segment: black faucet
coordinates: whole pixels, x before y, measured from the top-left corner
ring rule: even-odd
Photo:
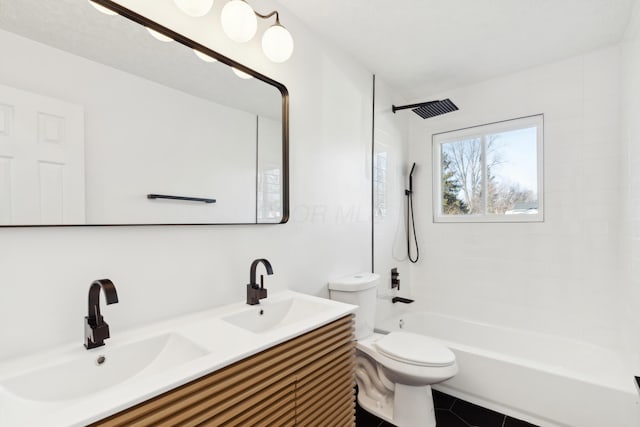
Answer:
[[[264,264],[268,275],[273,275],[273,270],[271,264],[267,259],[261,258],[263,259],[257,259],[252,262],[250,269],[250,282],[247,286],[247,294],[246,303],[249,305],[255,305],[259,304],[259,300],[267,297],[267,289],[264,288],[264,276],[261,274],[260,285],[256,282],[256,269],[259,263]]]
[[[107,305],[119,302],[115,286],[110,279],[101,279],[95,281],[90,285],[88,297],[88,316],[85,317],[85,345],[86,349],[92,349],[104,345],[104,340],[110,337],[108,324],[104,320],[100,312],[100,289],[104,291]]]

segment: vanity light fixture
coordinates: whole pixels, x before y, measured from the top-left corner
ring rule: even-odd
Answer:
[[[239,43],[243,43],[251,40],[256,33],[257,29],[257,19],[256,14],[250,5],[243,0],[230,0],[223,8],[221,14],[221,22],[223,30],[228,37],[232,40]]]
[[[163,42],[169,42],[173,41],[173,39],[160,33],[159,32],[148,27],[146,27],[146,28],[150,35],[154,37],[156,39]]]
[[[96,3],[90,0],[88,0],[89,4],[91,4],[95,9],[104,14],[113,16],[118,14],[116,12],[103,6]]]
[[[275,14],[276,20],[274,24],[265,31],[262,38],[262,47],[265,54],[272,62],[280,63],[284,62],[290,58],[292,54],[294,46],[293,39],[288,30],[280,24],[278,12],[274,11],[267,15],[261,15],[256,12],[257,15],[264,19],[267,19]]]
[[[230,0],[223,8],[221,16],[221,22],[223,30],[228,37],[232,40],[241,43],[251,40],[257,31],[257,17],[264,19],[268,19],[275,15],[276,19],[275,23],[264,32],[262,39],[262,47],[265,54],[271,61],[278,63],[284,62],[290,58],[293,52],[294,45],[292,36],[286,28],[280,24],[278,11],[274,11],[264,15],[254,11],[252,7],[244,0]]]
[[[174,0],[174,2],[179,9],[186,14],[192,17],[200,17],[206,15],[211,9],[215,0]]]

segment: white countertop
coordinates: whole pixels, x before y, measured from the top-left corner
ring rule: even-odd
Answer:
[[[0,363],[0,426],[14,427],[29,426],[82,426],[99,420],[252,355],[338,319],[354,311],[356,306],[289,291],[272,294],[258,306],[249,306],[241,302],[163,321],[146,327],[124,331],[112,331],[112,337],[101,347],[87,351],[82,344],[82,337],[76,342],[44,352]],[[54,365],[79,358],[91,353],[96,356],[127,344],[167,333],[177,333],[190,340],[205,351],[205,355],[177,366],[150,374],[143,371],[120,383],[100,391],[88,394],[80,398],[56,401],[37,401],[21,398],[2,387],[3,381],[49,365]],[[259,333],[254,333],[221,320],[224,316],[244,310],[251,310],[294,297],[329,305],[322,312],[274,329]],[[59,384],[60,389],[64,389],[65,384]]]

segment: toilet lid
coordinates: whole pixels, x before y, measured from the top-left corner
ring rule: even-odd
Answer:
[[[379,352],[393,359],[406,363],[422,366],[431,366],[435,367],[448,366],[455,362],[455,355],[451,350],[438,341],[425,336],[413,333],[401,331],[396,331],[391,333],[376,341],[375,346]]]

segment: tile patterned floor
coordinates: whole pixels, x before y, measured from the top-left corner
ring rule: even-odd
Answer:
[[[436,410],[436,415],[437,427],[538,427],[524,421],[512,418],[491,410],[473,404],[434,390],[434,402]],[[358,406],[356,407],[356,427],[394,427],[393,425],[378,418]]]

